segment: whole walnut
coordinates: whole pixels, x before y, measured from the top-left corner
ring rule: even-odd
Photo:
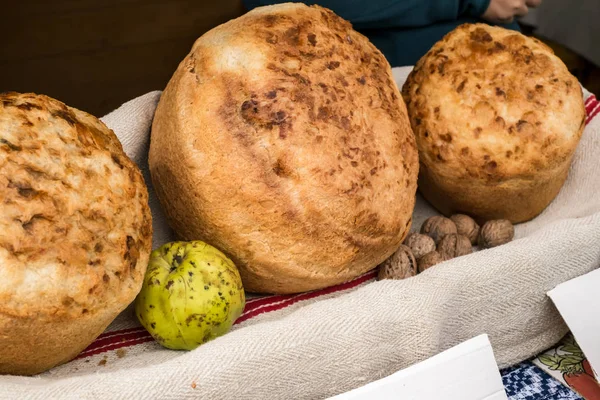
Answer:
[[[434,216],[427,219],[423,224],[421,228],[421,233],[429,236],[433,239],[436,244],[445,236],[452,233],[457,233],[457,228],[453,221],[447,218],[440,216]]]
[[[433,252],[428,253],[422,257],[421,258],[418,262],[418,272],[420,273],[429,268],[443,261],[444,261],[441,255],[436,251],[431,251]]]
[[[455,224],[457,228],[457,233],[465,236],[469,239],[472,245],[478,244],[477,243],[480,227],[475,221],[475,220],[467,215],[461,214],[454,214],[450,218]]]
[[[483,225],[480,231],[478,243],[481,248],[491,248],[510,242],[514,236],[514,228],[511,222],[507,220],[490,220]]]
[[[405,241],[405,245],[410,248],[414,256],[418,260],[423,256],[428,253],[435,250],[436,246],[434,240],[430,237],[426,235],[417,233],[412,233],[408,235]]]
[[[437,247],[437,252],[441,255],[444,260],[447,260],[472,253],[472,246],[470,240],[466,236],[458,234],[449,234],[442,238]]]
[[[408,278],[416,275],[417,269],[417,263],[415,258],[410,249],[404,245],[400,245],[399,249],[390,257],[380,265],[377,280],[388,279],[393,279],[398,280]]]

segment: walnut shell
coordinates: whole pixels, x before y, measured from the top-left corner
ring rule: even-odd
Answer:
[[[411,233],[406,239],[404,244],[411,249],[412,253],[418,261],[421,257],[430,252],[436,250],[436,246],[434,240],[429,236],[423,234],[415,233]]]
[[[477,244],[478,236],[479,236],[480,226],[476,223],[474,219],[467,215],[463,214],[456,214],[449,217],[455,224],[457,228],[457,233],[465,236],[469,239],[472,245]]]
[[[457,233],[457,228],[453,221],[445,217],[439,216],[434,216],[427,219],[423,224],[421,228],[421,233],[430,236],[434,241],[437,245],[442,238],[447,235],[453,233]]]
[[[416,275],[417,267],[417,263],[414,256],[408,247],[404,245],[400,245],[399,249],[390,257],[379,266],[378,280],[389,279],[399,280],[411,277]]]
[[[481,248],[492,248],[510,242],[514,236],[514,228],[511,222],[507,220],[492,220],[486,222],[480,230],[479,239],[478,241]]]
[[[421,258],[418,262],[418,272],[420,273],[429,268],[443,261],[444,261],[441,255],[436,251],[431,251],[433,252],[428,253]]]
[[[438,243],[437,250],[444,260],[448,260],[457,257],[469,254],[473,252],[472,247],[470,240],[466,236],[458,234],[448,234]]]

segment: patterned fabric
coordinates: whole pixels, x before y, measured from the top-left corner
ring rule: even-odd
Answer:
[[[579,400],[584,399],[575,392],[565,386],[557,380],[547,374],[541,369],[532,363],[528,361],[520,364],[514,367],[501,371],[503,381],[507,396],[511,400]]]
[[[536,366],[556,380],[575,391],[581,396],[587,400],[600,400],[600,386],[594,377],[594,373],[588,360],[573,335],[569,333],[555,346],[531,360]]]

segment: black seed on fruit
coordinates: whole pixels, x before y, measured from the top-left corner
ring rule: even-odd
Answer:
[[[183,260],[183,256],[179,254],[177,254],[173,259],[174,264],[176,264],[177,265],[172,265],[171,270],[172,271],[179,265],[181,264]]]

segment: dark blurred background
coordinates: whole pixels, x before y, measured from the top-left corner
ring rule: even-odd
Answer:
[[[55,97],[69,105],[99,116],[103,115],[130,99],[152,90],[163,89],[179,63],[189,51],[195,39],[213,27],[243,14],[241,0],[23,0],[2,2],[2,36],[0,43],[0,92],[10,90],[22,92],[31,91]]]
[[[195,39],[211,28],[240,15],[244,12],[241,0],[30,0],[16,1],[12,0],[2,5],[2,39],[0,43],[0,91],[38,92],[54,97],[71,106],[102,116],[128,100],[152,90],[163,89],[178,64],[188,52]],[[576,43],[559,29],[551,29],[553,22],[543,11],[551,6],[543,3],[539,10],[539,16],[534,15],[525,20],[524,31],[528,34],[537,34],[552,47],[572,71],[589,90],[600,95],[600,69],[585,55],[586,49],[568,43]],[[572,30],[585,29],[579,25],[573,25]],[[600,48],[600,38],[596,38],[595,44]],[[568,1],[556,0],[565,5]]]

